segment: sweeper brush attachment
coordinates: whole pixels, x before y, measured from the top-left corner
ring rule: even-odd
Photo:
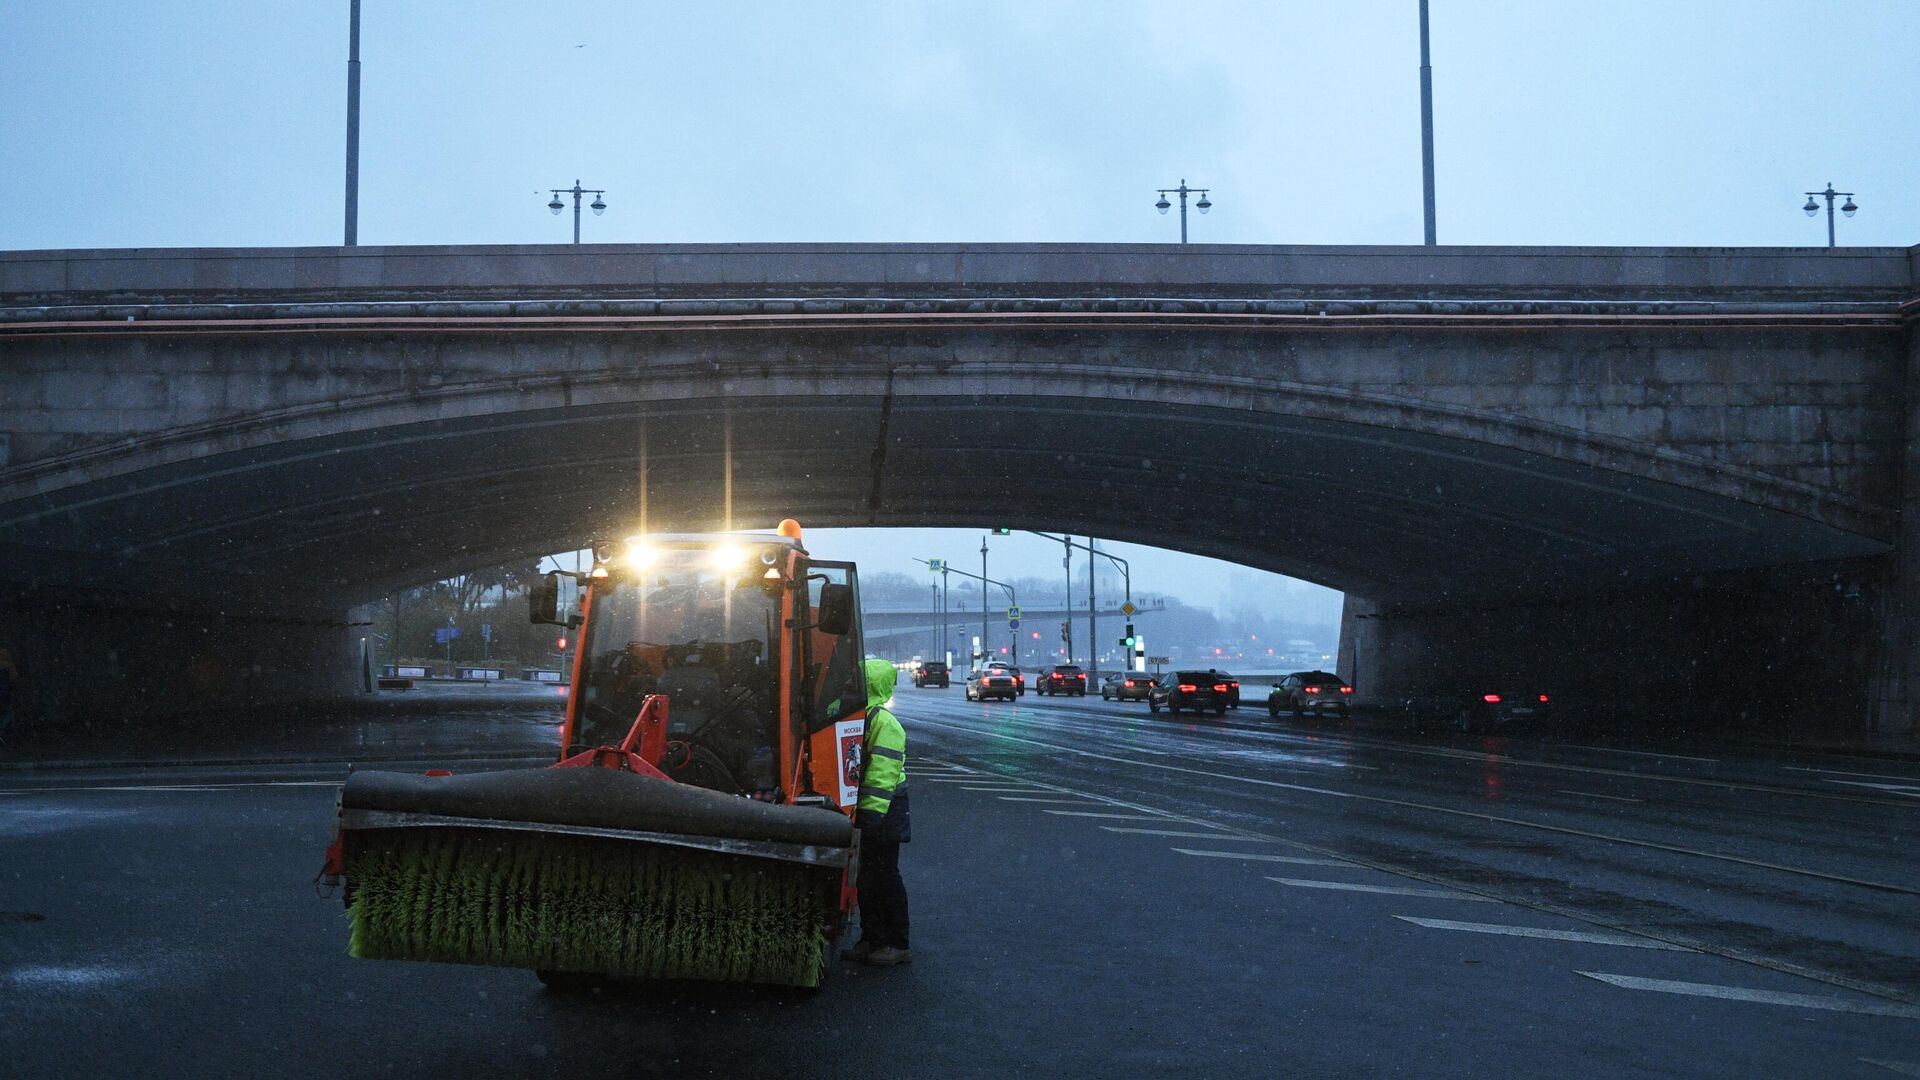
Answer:
[[[340,853],[351,930],[350,951],[356,957],[436,961],[530,968],[540,971],[799,986],[815,986],[843,913],[845,875],[853,855],[853,830],[845,815],[819,808],[773,805],[610,768],[556,768],[431,777],[381,772],[355,772],[342,791]]]

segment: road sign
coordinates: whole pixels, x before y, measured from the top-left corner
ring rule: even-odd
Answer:
[[[1008,619],[1009,630],[1018,630],[1020,626],[1020,619]]]
[[[446,644],[460,637],[460,630],[456,627],[444,627],[435,629],[435,644]]]
[[[1131,602],[1123,603],[1121,610],[1123,614],[1130,617],[1136,613],[1137,609]]]
[[[929,559],[927,563],[930,572],[942,572],[946,570],[946,564],[944,559]]]
[[[1010,606],[1007,610],[1007,617],[1009,621],[1016,622],[1022,618],[1022,609],[1017,606]]]
[[[483,623],[481,626],[481,635],[483,639],[490,642],[491,636],[491,623]]]

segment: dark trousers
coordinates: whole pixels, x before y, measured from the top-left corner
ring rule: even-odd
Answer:
[[[876,947],[908,948],[908,898],[899,869],[900,842],[878,838],[876,830],[863,830],[856,883],[858,891],[862,941],[872,942]]]

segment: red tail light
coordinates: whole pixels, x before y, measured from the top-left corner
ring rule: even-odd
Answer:
[[[1545,694],[1541,694],[1537,696],[1540,703],[1549,703],[1549,695]]]
[[[1490,704],[1496,704],[1502,701],[1501,695],[1489,693],[1482,696],[1483,701]]]
[[[1226,693],[1228,689],[1228,685],[1224,684],[1214,684],[1213,690],[1219,693]]]
[[[1178,689],[1182,692],[1190,693],[1197,691],[1197,686],[1192,684],[1179,684]]]
[[[1352,687],[1343,685],[1340,689],[1340,692],[1344,694],[1350,694],[1354,691]]]
[[[1084,673],[1075,676],[1076,680],[1084,682],[1087,677]]]
[[[1234,688],[1238,688],[1240,684],[1237,680],[1229,682],[1229,685]]]
[[[1306,686],[1302,688],[1306,694],[1316,694],[1320,693],[1320,687],[1316,686]]]

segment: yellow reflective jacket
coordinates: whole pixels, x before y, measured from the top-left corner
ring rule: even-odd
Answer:
[[[864,666],[868,695],[865,737],[865,760],[857,808],[863,826],[886,824],[888,833],[905,840],[906,737],[903,726],[885,704],[893,695],[898,676],[897,669],[885,659],[868,659]],[[900,812],[894,820],[887,820],[897,803]]]

